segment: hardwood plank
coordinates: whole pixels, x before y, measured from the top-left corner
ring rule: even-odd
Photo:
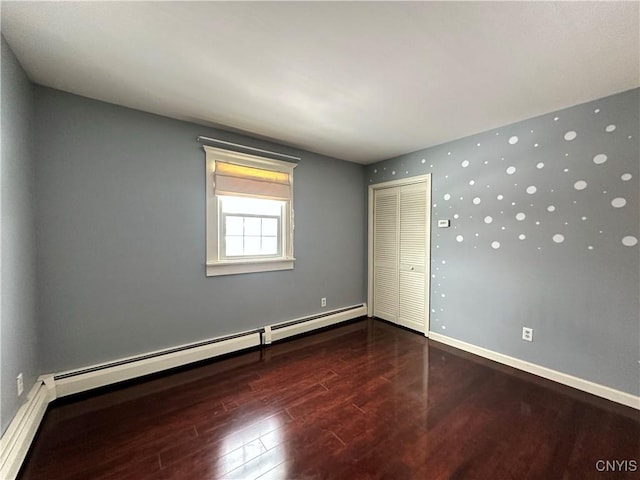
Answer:
[[[640,412],[436,343],[414,333],[374,319],[365,319],[230,357],[57,402],[51,405],[20,476],[21,480],[100,479],[106,480],[171,479],[377,479],[539,479],[638,478],[638,471],[597,472],[597,460],[634,460],[640,469]]]

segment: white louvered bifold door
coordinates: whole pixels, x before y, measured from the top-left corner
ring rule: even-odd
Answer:
[[[374,191],[373,241],[373,315],[426,334],[428,324],[429,252],[430,202],[428,181],[395,187],[378,189]]]
[[[399,219],[398,215],[399,195],[397,187],[375,191],[374,208],[374,316],[397,323],[398,313],[399,278],[398,264],[399,256],[399,236],[398,227]]]
[[[428,211],[426,184],[409,185],[401,187],[399,197],[399,212],[400,228],[399,251],[399,308],[398,323],[412,329],[424,332],[427,315],[427,297],[426,286],[427,256],[428,248],[427,241]]]

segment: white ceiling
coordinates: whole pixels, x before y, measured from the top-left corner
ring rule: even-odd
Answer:
[[[33,82],[104,101],[206,125],[221,126],[349,161],[370,163],[639,86],[640,82],[640,15],[638,2],[246,2],[62,2],[40,3],[2,1],[2,32]]]

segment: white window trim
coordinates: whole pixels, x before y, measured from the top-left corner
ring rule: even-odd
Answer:
[[[294,268],[295,258],[293,254],[293,235],[294,227],[293,194],[285,207],[282,219],[282,257],[258,258],[222,259],[220,254],[219,233],[221,226],[218,199],[214,193],[214,176],[216,160],[240,165],[284,172],[290,175],[291,191],[293,192],[293,171],[297,164],[222,149],[205,145],[203,147],[206,153],[206,276],[214,276],[284,270],[290,270]]]

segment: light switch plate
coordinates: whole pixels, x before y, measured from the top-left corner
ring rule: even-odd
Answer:
[[[446,228],[450,227],[450,220],[448,219],[444,219],[446,220],[438,220],[438,228]]]

